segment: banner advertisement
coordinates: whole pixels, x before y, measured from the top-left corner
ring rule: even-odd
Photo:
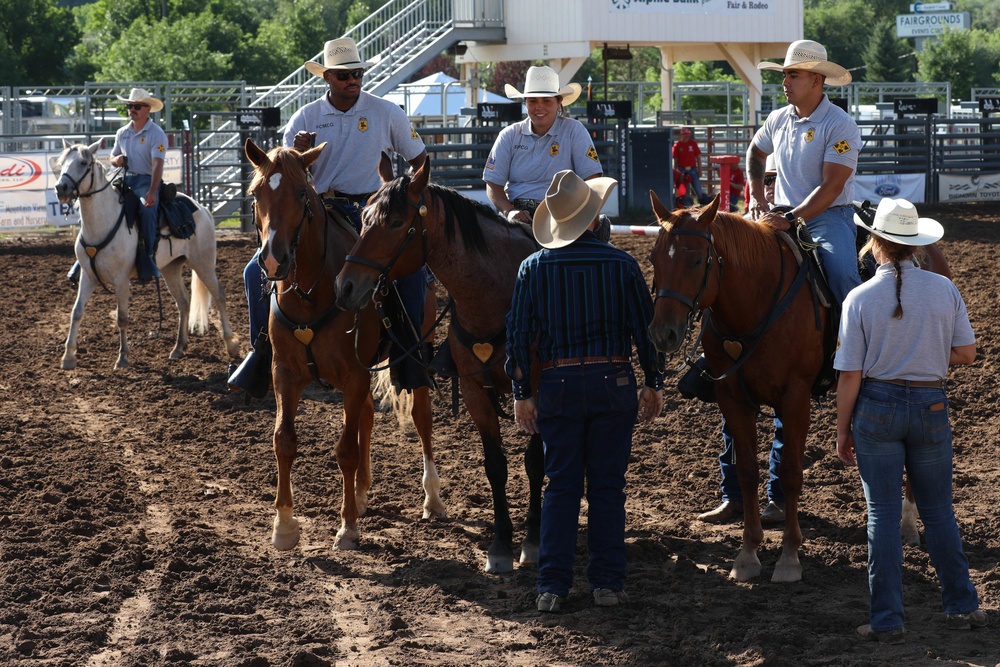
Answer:
[[[916,204],[923,203],[925,199],[926,176],[922,174],[867,174],[855,176],[855,191],[854,198],[859,201],[868,200],[875,206],[884,198],[902,198]]]
[[[80,223],[76,202],[72,210],[65,215],[53,189],[60,175],[55,166],[60,152],[0,154],[0,230],[28,229],[50,225],[62,226]],[[182,182],[182,151],[179,147],[167,150],[164,163],[163,181],[178,184],[179,190]],[[107,152],[96,157],[110,174],[114,172],[109,163],[111,153]]]
[[[776,3],[772,0],[608,0],[608,7],[611,12],[691,14],[723,14],[760,15],[773,14],[776,10]]]
[[[942,174],[938,175],[938,198],[941,203],[968,201],[989,201],[996,202],[1000,201],[1000,173],[952,174]]]

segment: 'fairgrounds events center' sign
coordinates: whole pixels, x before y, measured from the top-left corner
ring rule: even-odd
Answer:
[[[71,225],[79,222],[79,213],[76,205],[70,214],[64,216],[54,190],[59,174],[55,165],[61,151],[41,153],[0,154],[0,228],[5,230],[33,228],[51,225]],[[164,182],[182,183],[182,152],[180,148],[167,149],[163,178]],[[110,152],[97,156],[110,175],[117,171],[110,167]]]

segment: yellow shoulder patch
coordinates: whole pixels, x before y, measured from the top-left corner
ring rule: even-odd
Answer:
[[[839,154],[843,154],[851,150],[849,143],[845,140],[841,140],[834,144],[835,151]]]
[[[596,162],[599,162],[599,157],[595,147],[594,146],[590,146],[587,151],[586,156]]]
[[[411,126],[411,136],[414,140],[419,138],[419,136],[417,132],[413,126]]]

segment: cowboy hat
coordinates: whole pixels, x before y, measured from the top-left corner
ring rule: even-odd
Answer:
[[[580,237],[600,212],[617,183],[615,179],[607,177],[599,177],[585,181],[572,170],[562,170],[555,175],[542,201],[535,212],[532,223],[533,234],[537,242],[544,247],[552,249],[566,246]]]
[[[820,43],[810,40],[798,40],[790,44],[786,53],[785,60],[782,65],[770,62],[761,62],[756,66],[761,70],[801,70],[818,73],[826,77],[826,84],[832,86],[843,86],[849,84],[852,80],[852,75],[844,68],[828,60],[826,49]]]
[[[857,225],[882,238],[900,244],[910,246],[925,246],[940,240],[943,236],[943,227],[938,221],[928,218],[919,218],[916,209],[912,203],[904,199],[883,198],[879,203],[870,226],[862,217],[856,213],[854,219]]]
[[[163,102],[153,96],[146,90],[142,88],[133,88],[127,98],[117,95],[118,99],[123,102],[130,103],[139,103],[149,105],[151,113],[159,111],[164,107]]]
[[[505,93],[508,98],[515,99],[562,96],[562,106],[568,106],[578,98],[582,92],[581,84],[571,83],[564,87],[560,88],[558,74],[548,66],[532,66],[527,70],[524,93],[520,92],[513,86],[505,83]]]
[[[312,74],[322,78],[327,70],[341,70],[368,69],[373,66],[373,62],[362,62],[355,41],[350,38],[345,37],[327,41],[324,46],[323,64],[311,60],[304,63],[304,68]]]

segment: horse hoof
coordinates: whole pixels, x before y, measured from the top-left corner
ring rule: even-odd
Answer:
[[[120,359],[116,363],[114,367],[115,370],[124,370],[129,368],[129,361]]]
[[[175,349],[171,351],[168,358],[174,360],[180,359],[184,357],[184,352],[175,348]]]
[[[488,555],[486,563],[485,572],[492,574],[505,574],[513,571],[513,558],[510,556],[503,556],[503,557]]]
[[[519,561],[521,565],[534,564],[538,563],[539,553],[539,546],[536,544],[530,545],[526,543],[522,543],[522,549]]]
[[[334,545],[334,549],[345,551],[352,551],[358,549],[359,532],[355,530],[342,529],[338,533]]]
[[[747,582],[761,575],[762,567],[758,558],[755,553],[749,555],[741,554],[735,561],[729,576],[735,580],[741,582]]]
[[[300,534],[297,525],[294,529],[280,532],[275,529],[272,533],[272,544],[278,551],[287,551],[292,549],[298,544]]]
[[[801,566],[797,566],[793,567],[776,567],[771,579],[771,583],[794,583],[802,580],[802,571]]]
[[[63,358],[61,365],[61,370],[72,370],[76,368],[77,364],[76,359],[69,359]]]
[[[425,504],[423,514],[423,520],[443,520],[447,518],[447,511],[444,505]]]

